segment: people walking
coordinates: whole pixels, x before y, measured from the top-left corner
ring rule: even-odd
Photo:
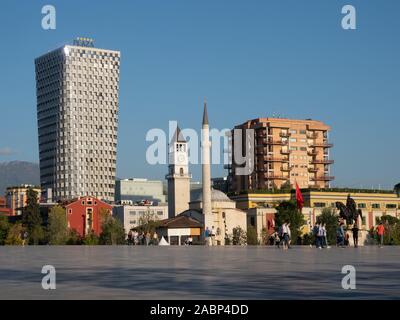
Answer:
[[[150,244],[151,236],[150,232],[148,231],[145,236],[145,241],[147,246]]]
[[[358,235],[359,229],[356,223],[354,223],[352,230],[353,239],[354,247],[357,248],[358,246]]]
[[[210,231],[208,227],[207,226],[204,235],[205,233],[205,239],[206,245],[210,246],[211,238],[211,236]]]
[[[344,239],[345,241],[344,226],[343,228],[344,223],[342,222],[341,221],[337,229],[337,245],[343,248],[344,248]]]
[[[283,225],[282,226],[282,232],[283,244],[283,248],[284,250],[289,249],[289,239],[290,233],[288,225],[289,221],[285,221]]]
[[[158,242],[158,236],[157,232],[154,232],[153,235],[153,245],[158,245],[159,240]]]
[[[320,225],[318,221],[314,226],[312,232],[315,238],[314,245],[315,243],[316,248],[319,248],[320,246],[320,239],[318,235],[319,233]]]
[[[291,247],[291,235],[290,222],[288,222],[287,225],[287,231],[288,239],[287,244],[289,250]]]
[[[324,231],[324,227],[322,223],[321,223],[318,230],[317,236],[318,240],[318,245],[319,243],[318,248],[320,249],[324,248],[325,236]]]
[[[128,243],[128,245],[131,245],[132,244],[132,240],[133,234],[131,229],[128,233],[127,239]]]
[[[326,225],[324,222],[323,227],[323,236],[324,246],[329,249],[330,247],[328,241],[327,232]]]
[[[384,235],[385,231],[384,226],[382,222],[381,221],[377,227],[377,233],[379,238],[380,246],[381,247],[383,247],[384,241]]]

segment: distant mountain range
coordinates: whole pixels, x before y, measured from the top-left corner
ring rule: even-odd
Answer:
[[[24,161],[13,161],[9,162],[0,162],[0,195],[3,196],[7,187],[25,184],[40,185],[40,173],[38,164]]]

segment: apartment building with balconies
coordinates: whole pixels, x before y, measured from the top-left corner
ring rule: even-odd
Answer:
[[[229,171],[230,190],[236,192],[261,189],[280,189],[285,186],[293,188],[296,183],[302,188],[330,188],[330,183],[334,178],[330,173],[330,165],[334,163],[330,158],[329,152],[333,145],[329,142],[328,135],[330,127],[320,121],[308,119],[304,120],[277,118],[257,118],[234,127],[231,137],[231,151],[233,156],[235,147],[240,144],[235,145],[235,137],[234,130],[241,129],[242,139],[242,146],[245,142],[245,136],[249,137],[249,131],[245,129],[254,129],[254,148],[249,151],[255,154],[252,171],[247,175],[236,174],[236,169],[242,165],[232,156],[232,164],[228,167]]]

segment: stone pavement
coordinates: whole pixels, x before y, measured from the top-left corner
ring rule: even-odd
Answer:
[[[0,299],[347,299],[400,299],[400,247],[386,247],[381,249],[377,247],[316,249],[308,247],[298,247],[285,251],[271,247],[214,247],[192,246],[188,247],[96,246],[92,247],[86,246],[33,246],[29,247],[0,247]],[[44,265],[53,265],[56,269],[56,290],[43,290],[41,286],[42,275],[41,270]],[[341,281],[344,276],[341,272],[343,265],[353,265],[356,269],[356,290],[342,290]]]

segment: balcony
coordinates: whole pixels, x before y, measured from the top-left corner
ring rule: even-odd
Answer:
[[[282,150],[279,152],[283,155],[287,155],[290,154],[290,150],[288,149],[284,150]]]
[[[290,137],[291,133],[287,132],[281,132],[280,135],[280,137],[285,138],[286,138]]]
[[[280,157],[268,156],[264,156],[264,161],[273,162],[289,162],[289,159],[285,157]]]
[[[335,177],[334,176],[322,175],[323,176],[311,177],[310,180],[313,181],[331,181],[335,179]]]
[[[265,138],[266,136],[266,131],[259,131],[256,133],[256,137],[261,138]]]
[[[292,168],[288,166],[282,166],[281,165],[280,170],[284,172],[288,172],[291,171]]]
[[[325,159],[323,160],[318,160],[314,159],[309,162],[312,164],[333,164],[334,162],[334,160]]]
[[[309,167],[308,170],[309,172],[314,173],[318,171],[318,169],[313,167]]]
[[[307,133],[307,138],[312,139],[314,139],[318,138],[318,134],[314,132],[310,133]]]
[[[316,150],[312,150],[307,152],[308,156],[314,156],[318,155],[318,152]]]
[[[321,143],[313,143],[312,142],[311,147],[317,147],[330,148],[334,146],[332,143],[323,142]]]
[[[266,172],[265,174],[264,172],[264,178],[269,179],[284,180],[288,180],[289,178],[289,176],[284,176],[279,174],[271,173]]]
[[[268,144],[277,145],[287,145],[288,143],[287,139],[286,141],[274,139],[270,137],[269,136],[266,140],[266,141]]]

